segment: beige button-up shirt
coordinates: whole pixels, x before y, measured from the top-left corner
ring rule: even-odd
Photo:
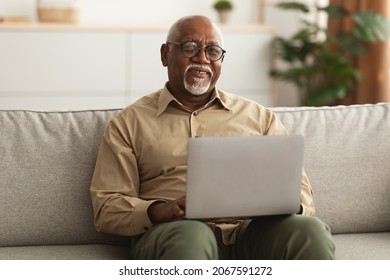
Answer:
[[[270,110],[254,102],[217,89],[213,92],[211,100],[200,109],[193,111],[179,103],[166,88],[140,99],[117,114],[109,123],[105,131],[100,147],[91,186],[91,193],[94,212],[95,226],[98,231],[120,235],[131,236],[141,234],[153,227],[147,213],[148,207],[154,202],[160,200],[167,201],[174,200],[186,194],[186,179],[187,143],[190,137],[219,136],[274,135],[288,134],[285,128]],[[224,244],[233,244],[235,236],[235,232],[241,220],[221,221],[219,220],[208,224],[212,227],[220,227]],[[314,206],[312,198],[312,190],[304,171],[302,177],[301,205],[303,215],[314,215]]]

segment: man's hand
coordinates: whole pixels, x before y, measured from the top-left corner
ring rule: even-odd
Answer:
[[[178,218],[184,217],[185,213],[186,197],[184,196],[176,200],[169,202],[162,202],[158,201],[150,205],[148,209],[148,214],[150,219],[153,224],[158,224],[164,222],[168,222]]]

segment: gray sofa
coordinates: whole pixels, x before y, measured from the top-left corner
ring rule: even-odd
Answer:
[[[128,238],[96,233],[93,224],[93,214],[90,199],[89,187],[98,148],[103,131],[107,122],[119,110],[98,110],[62,112],[3,111],[0,115],[0,259],[128,259]],[[306,108],[273,108],[291,133],[305,135],[305,168],[313,187],[318,216],[332,227],[338,259],[390,259],[390,104],[377,104],[340,107]]]

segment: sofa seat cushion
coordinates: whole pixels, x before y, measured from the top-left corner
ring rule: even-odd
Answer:
[[[56,260],[116,260],[129,259],[129,248],[111,245],[99,245],[96,244],[92,245],[59,245],[37,246],[27,246],[5,247],[0,247],[0,260],[47,260],[51,259]]]
[[[390,232],[384,232],[382,233],[370,233],[348,234],[336,234],[333,236],[336,247],[336,258],[342,260],[388,260],[390,255]]]

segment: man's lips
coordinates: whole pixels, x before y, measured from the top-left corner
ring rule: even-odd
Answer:
[[[197,78],[205,78],[211,76],[211,72],[208,70],[203,68],[199,68],[193,67],[194,68],[189,68],[188,71],[191,75]]]
[[[209,67],[200,65],[192,64],[187,66],[186,73],[189,73],[193,78],[202,79],[208,78],[213,76],[213,72],[212,71]]]

